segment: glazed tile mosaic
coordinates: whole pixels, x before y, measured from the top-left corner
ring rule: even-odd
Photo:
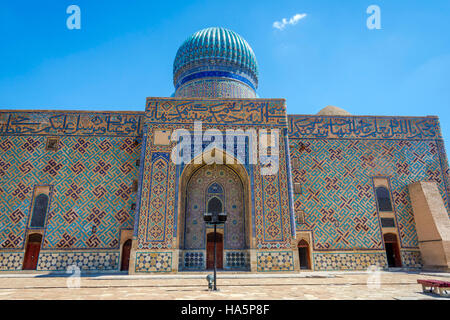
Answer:
[[[173,72],[174,93],[171,98],[148,97],[143,112],[46,111],[0,110],[0,271],[36,270],[41,271],[62,271],[75,264],[83,270],[114,271],[129,267],[129,273],[200,271],[211,267],[214,259],[211,225],[206,225],[202,217],[210,210],[227,214],[227,221],[219,227],[219,264],[226,270],[262,272],[289,272],[309,268],[313,270],[363,270],[372,265],[383,267],[398,265],[407,268],[422,268],[428,255],[421,254],[414,210],[408,188],[414,182],[430,181],[436,185],[446,208],[450,212],[450,180],[448,163],[438,117],[405,117],[353,116],[345,112],[329,113],[334,107],[327,107],[316,115],[288,115],[285,99],[259,99],[257,94],[259,69],[254,52],[246,41],[233,31],[222,28],[208,28],[195,33],[180,46],[175,58]],[[260,137],[273,133],[268,154],[264,154]],[[177,153],[179,132],[184,132],[187,141],[181,155]],[[211,137],[212,130],[232,134],[231,148],[221,135]],[[233,159],[233,163],[209,164],[207,158]],[[177,159],[185,156],[201,160],[176,163]],[[263,174],[270,166],[270,158],[276,166],[271,174]],[[253,143],[257,144],[255,158],[250,162]],[[385,191],[385,198],[378,196],[381,182]],[[388,203],[389,211],[380,207],[381,199]]]
[[[293,255],[291,251],[281,251],[277,252],[271,251],[265,252],[257,252],[257,272],[269,272],[290,271],[294,271],[294,266]]]
[[[387,262],[385,253],[318,253],[314,253],[314,269],[317,271],[349,270],[367,270],[371,266],[376,266],[381,268],[385,268],[387,266]]]
[[[23,252],[0,252],[0,271],[17,271],[22,269],[23,261]]]
[[[56,252],[50,253],[42,252],[40,255],[37,270],[42,271],[67,271],[70,267],[76,266],[82,270],[94,270],[103,271],[118,270],[119,266],[119,252],[102,252],[98,251],[96,252]]]
[[[250,256],[248,252],[246,251],[228,251],[226,252],[225,253],[225,269],[238,270],[249,270],[250,268]]]
[[[136,267],[135,272],[172,272],[172,252],[136,252]]]
[[[420,268],[424,265],[422,265],[422,261],[420,251],[405,250],[401,250],[401,259],[404,266],[408,268]]]

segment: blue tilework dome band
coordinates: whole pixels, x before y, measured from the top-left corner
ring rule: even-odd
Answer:
[[[249,44],[239,35],[233,31],[223,28],[213,27],[201,30],[190,36],[178,49],[173,66],[173,77],[175,89],[174,97],[202,97],[219,98],[223,97],[238,98],[255,98],[258,85],[258,67],[255,55]]]

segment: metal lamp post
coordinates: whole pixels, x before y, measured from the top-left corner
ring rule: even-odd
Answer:
[[[215,264],[217,263],[216,258],[216,228],[218,224],[223,224],[226,222],[227,218],[227,214],[225,213],[220,213],[214,212],[212,213],[205,213],[204,215],[204,219],[205,223],[209,223],[214,225],[214,280],[213,291],[217,291],[216,282],[217,265]]]

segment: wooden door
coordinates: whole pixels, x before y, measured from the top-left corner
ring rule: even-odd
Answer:
[[[129,239],[123,244],[122,251],[122,252],[121,270],[125,271],[129,270],[129,262],[130,258],[131,244],[132,244],[130,239]]]
[[[207,269],[214,269],[214,233],[212,232],[207,235]],[[223,269],[223,238],[222,234],[218,233],[216,235],[216,261],[217,269]]]
[[[386,234],[385,233],[384,238],[386,253],[387,258],[389,267],[395,267],[399,268],[402,267],[401,257],[397,239],[397,236],[394,234]]]
[[[26,248],[24,257],[23,270],[36,270],[38,262],[39,255],[41,244],[42,236],[38,234],[33,234],[29,236],[28,243]]]

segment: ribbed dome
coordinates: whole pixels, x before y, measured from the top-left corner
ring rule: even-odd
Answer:
[[[193,34],[181,45],[177,52],[174,62],[173,68],[174,84],[176,89],[185,83],[193,79],[197,79],[202,76],[207,77],[215,77],[230,78],[242,82],[256,90],[258,82],[258,68],[256,58],[252,49],[246,41],[236,33],[230,30],[223,28],[213,27],[201,30]]]

